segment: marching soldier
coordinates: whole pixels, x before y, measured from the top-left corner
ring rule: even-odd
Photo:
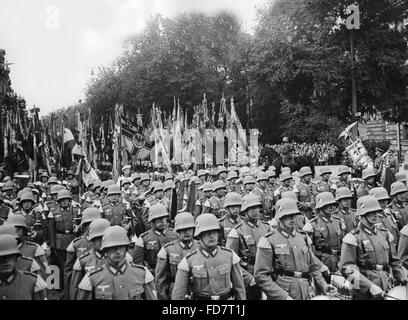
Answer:
[[[401,229],[408,224],[408,208],[404,205],[406,200],[407,189],[405,185],[401,182],[394,182],[391,186],[390,196],[393,198],[389,207],[396,220],[399,229]]]
[[[124,178],[121,183],[122,187],[122,198],[127,202],[129,202],[131,194],[132,194],[130,187],[131,187],[131,180],[126,178]]]
[[[133,195],[138,195],[138,190],[140,186],[140,173],[137,172],[132,175],[132,184],[130,188]]]
[[[322,167],[320,171],[321,180],[316,184],[316,193],[327,192],[332,192],[335,187],[333,186],[334,184],[330,179],[330,177],[332,173],[329,167]]]
[[[336,189],[336,194],[335,199],[338,205],[338,209],[336,214],[344,223],[346,227],[345,231],[347,233],[356,228],[358,223],[356,213],[356,209],[351,209],[351,204],[353,196],[349,188],[345,187],[340,187]]]
[[[227,183],[227,192],[237,192],[236,182],[238,178],[238,175],[236,171],[230,171],[228,174],[226,179]]]
[[[373,188],[377,186],[375,182],[376,176],[374,169],[370,168],[368,168],[363,170],[362,174],[362,178],[364,181],[364,183],[358,187],[357,191],[357,198],[359,198],[366,195],[369,195],[369,191]]]
[[[14,187],[14,183],[11,181],[7,181],[2,188],[2,192],[4,197],[3,202],[8,203],[6,204],[11,204],[11,202],[13,199]]]
[[[184,212],[177,215],[175,219],[175,230],[178,234],[178,240],[166,244],[162,247],[157,255],[158,258],[155,270],[155,283],[157,290],[159,300],[170,300],[173,289],[177,271],[177,266],[186,255],[197,249],[198,245],[197,241],[193,239],[194,231],[195,227],[194,218],[191,213]]]
[[[135,264],[146,265],[153,274],[154,272],[157,260],[157,255],[160,250],[165,244],[178,239],[177,233],[167,227],[168,226],[169,214],[165,206],[161,203],[157,203],[150,207],[148,221],[151,225],[151,229],[143,234],[136,240],[133,255],[133,261]]]
[[[40,276],[27,271],[21,271],[16,268],[17,263],[17,259],[21,254],[16,240],[12,235],[4,234],[0,236],[0,297],[4,300],[45,300],[47,284]]]
[[[314,247],[316,257],[320,259],[329,269],[332,273],[338,270],[338,265],[342,239],[345,233],[346,227],[342,220],[337,216],[335,214],[337,208],[337,204],[331,192],[321,192],[316,197],[316,206],[317,216],[311,220],[306,222],[303,230],[310,234]]]
[[[302,214],[297,214],[295,217],[295,226],[296,230],[302,230],[304,226],[306,223],[306,217],[305,215],[301,213]],[[284,199],[291,199],[295,201],[298,205],[298,196],[292,191],[286,191],[281,194],[281,198]],[[271,222],[271,227],[275,230],[278,224],[278,221],[274,218]]]
[[[121,201],[121,192],[119,186],[114,184],[109,186],[107,194],[109,201],[102,207],[103,211],[102,217],[106,219],[110,222],[112,226],[116,225],[125,226],[128,222],[130,215],[129,211],[130,209],[130,205]]]
[[[144,213],[144,209],[141,199],[136,196],[132,196],[130,199],[131,215],[131,219],[133,219],[134,220],[130,222],[132,230],[132,234],[137,236],[138,237],[149,229],[149,224],[147,220],[147,216]]]
[[[313,174],[309,167],[302,167],[299,172],[299,176],[301,180],[298,184],[294,186],[293,192],[295,192],[298,198],[298,203],[299,209],[304,216],[309,220],[313,218],[313,210],[315,205],[314,200],[314,191],[316,187],[311,183],[311,181]]]
[[[275,218],[278,222],[277,229],[268,233],[258,241],[254,272],[256,282],[265,294],[269,300],[304,300],[314,297],[316,289],[313,284],[314,282],[322,292],[327,292],[331,290],[330,286],[325,281],[320,270],[321,263],[315,256],[311,248],[311,239],[303,232],[295,229],[295,216],[300,214],[295,201],[290,199],[280,199],[276,205],[276,214]]]
[[[125,165],[122,169],[122,171],[123,175],[119,176],[118,180],[116,184],[121,188],[123,187],[123,184],[124,180],[128,180],[131,179],[131,165]]]
[[[77,180],[74,176],[74,174],[73,170],[68,170],[67,173],[67,177],[66,184],[67,188],[71,193],[73,197],[73,201],[80,203],[79,202],[79,184]]]
[[[81,281],[85,275],[91,272],[96,270],[101,267],[106,263],[106,258],[103,253],[101,249],[102,241],[102,237],[104,232],[110,225],[109,221],[105,219],[99,218],[92,221],[89,226],[89,233],[88,238],[92,245],[90,250],[78,257],[74,264],[72,274],[70,285],[70,299],[75,300],[77,296],[78,292],[78,286]]]
[[[146,194],[150,189],[150,179],[149,174],[145,173],[141,173],[140,178],[140,186],[138,190],[138,194],[141,195]]]
[[[386,189],[381,187],[377,187],[370,190],[370,195],[377,199],[379,203],[382,210],[378,212],[378,219],[383,228],[387,229],[390,232],[394,239],[393,243],[397,247],[400,236],[400,233],[398,228],[397,223],[390,210],[388,207],[390,200],[390,198]]]
[[[231,192],[227,194],[224,202],[225,214],[219,221],[222,229],[221,232],[221,242],[224,246],[227,237],[230,231],[234,228],[240,225],[242,221],[241,222],[240,214],[242,203],[242,198],[239,194],[234,192]]]
[[[347,166],[340,166],[339,169],[338,173],[339,179],[334,186],[331,186],[335,189],[337,189],[342,187],[346,187],[351,191],[353,198],[355,194],[355,187],[353,182],[349,180],[349,178],[351,175],[351,169]]]
[[[406,276],[402,267],[401,262],[397,256],[394,249],[392,236],[384,227],[378,227],[378,212],[382,210],[377,200],[371,196],[363,196],[357,200],[357,214],[361,217],[361,221],[356,229],[346,235],[343,240],[341,253],[340,268],[345,278],[349,280],[353,286],[353,298],[358,300],[361,299],[377,299],[383,297],[390,287],[392,274],[396,281],[404,285],[407,283]]]
[[[183,300],[187,299],[202,300],[226,300],[230,299],[245,300],[245,289],[242,274],[239,263],[240,259],[232,250],[218,246],[220,225],[216,217],[212,214],[201,214],[196,221],[196,227],[194,237],[200,239],[198,249],[184,257],[178,266],[174,287],[172,295],[172,300]]]
[[[273,192],[270,191],[267,186],[268,177],[266,173],[262,171],[258,173],[257,177],[257,181],[259,185],[259,187],[255,188],[253,191],[254,194],[260,197],[260,199],[262,206],[260,219],[266,222],[271,220],[272,219],[273,207]]]
[[[292,187],[293,178],[290,172],[282,172],[281,176],[280,177],[281,186],[275,190],[274,195],[274,203],[277,203],[278,200],[281,199],[281,194],[286,191],[293,191],[293,185]]]
[[[151,186],[153,190],[153,192],[152,196],[147,199],[144,204],[145,208],[147,209],[154,205],[155,204],[160,203],[165,206],[169,211],[170,207],[170,202],[168,202],[164,196],[164,184],[159,181],[154,181]]]
[[[66,260],[64,268],[64,278],[65,286],[64,284],[65,291],[64,298],[68,300],[70,296],[69,292],[70,286],[73,267],[75,262],[77,258],[83,255],[87,252],[92,248],[92,244],[89,238],[89,226],[91,222],[97,219],[101,218],[100,211],[96,208],[90,207],[83,210],[81,222],[79,226],[82,230],[83,234],[79,237],[75,238],[69,245],[66,250],[67,252],[66,256]]]
[[[87,191],[81,196],[81,202],[80,202],[82,209],[84,209],[92,204],[93,202],[96,198],[95,194],[92,192],[94,185],[96,181],[94,180],[90,180],[87,187]]]
[[[273,192],[280,186],[278,182],[276,180],[277,176],[276,175],[276,169],[274,166],[270,166],[267,171],[266,173],[268,177],[268,188]]]
[[[222,165],[218,167],[217,178],[219,180],[224,181],[222,182],[227,183],[226,179],[227,177],[228,171],[225,166],[222,166]]]
[[[248,195],[254,191],[255,187],[256,181],[254,177],[250,175],[243,177],[243,183],[244,191],[242,195],[242,197]]]
[[[77,300],[157,300],[157,295],[154,284],[154,278],[147,268],[130,263],[126,259],[126,254],[130,243],[125,229],[119,226],[113,226],[106,229],[103,235],[101,248],[106,256],[106,264],[87,275],[85,275],[78,287],[78,291]]]
[[[10,207],[6,205],[5,205],[4,201],[4,197],[2,193],[0,191],[0,225],[1,225],[7,220],[8,216],[12,214],[12,211]]]
[[[56,263],[60,271],[61,283],[63,283],[63,269],[66,262],[67,252],[66,250],[70,243],[75,239],[78,229],[80,220],[80,210],[78,205],[72,205],[72,194],[67,190],[60,190],[57,196],[58,207],[51,211],[48,217],[50,222],[49,226],[50,246],[53,251],[56,261]]]
[[[219,212],[223,207],[224,200],[226,191],[226,186],[224,182],[220,180],[218,180],[213,183],[213,189],[215,193],[215,195],[213,196],[204,203],[202,213],[210,213],[214,214],[217,218],[217,219],[221,218]]]
[[[210,201],[208,200],[211,199],[213,195],[213,184],[210,182],[205,182],[202,187],[202,189],[204,197],[202,198],[199,197],[196,202],[195,207],[195,211],[194,216],[195,220],[203,211],[205,202],[206,203]]]

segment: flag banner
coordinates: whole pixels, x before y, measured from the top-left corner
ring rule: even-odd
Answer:
[[[145,160],[149,158],[150,152],[154,144],[150,141],[150,137],[146,137],[143,128],[139,126],[137,127],[134,126],[122,119],[122,134],[123,144],[126,149],[130,154],[132,159],[136,159]]]
[[[83,158],[82,171],[82,178],[85,185],[88,186],[91,181],[96,182],[94,181],[99,181],[100,183],[100,179],[95,170],[91,165],[86,158],[86,157]]]

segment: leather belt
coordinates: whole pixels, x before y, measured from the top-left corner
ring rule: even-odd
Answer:
[[[196,300],[231,300],[234,296],[233,292],[231,290],[228,294],[224,295],[203,296],[202,296],[195,293],[193,295],[193,299]]]
[[[277,270],[277,274],[282,276],[286,276],[290,277],[297,278],[309,279],[310,275],[310,273],[308,272],[302,272],[281,270]]]
[[[340,255],[341,251],[341,250],[334,249],[322,248],[318,248],[320,249],[316,249],[319,251],[326,254],[332,255],[336,255],[336,256]]]
[[[380,271],[384,271],[388,272],[389,266],[387,265],[370,264],[369,264],[364,264],[366,265],[362,265],[361,269],[370,270]]]

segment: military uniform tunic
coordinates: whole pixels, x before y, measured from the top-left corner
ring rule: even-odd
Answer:
[[[315,188],[312,183],[308,184],[304,183],[305,182],[301,182],[298,184],[294,186],[293,192],[295,192],[298,198],[298,207],[302,214],[304,214],[309,220],[313,218],[314,198],[315,194],[314,193],[314,188]]]
[[[46,294],[47,283],[39,276],[30,272],[24,271],[16,270],[5,280],[0,280],[0,300],[45,300]]]
[[[339,208],[335,215],[339,217],[344,223],[346,227],[345,232],[347,233],[356,228],[358,223],[357,217],[356,214],[356,209],[352,209],[346,210]]]
[[[408,224],[408,207],[402,204],[393,201],[390,205],[389,207],[396,220],[398,228],[401,229],[406,225]]]

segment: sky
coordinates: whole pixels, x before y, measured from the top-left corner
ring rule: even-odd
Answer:
[[[172,17],[185,11],[197,11],[209,13],[227,9],[238,17],[246,30],[250,30],[256,20],[256,7],[261,7],[269,0],[0,0],[0,48],[6,49],[6,59],[12,63],[10,74],[14,91],[26,99],[28,109],[34,105],[40,108],[42,116],[63,107],[73,105],[84,98],[86,85],[90,78],[92,70],[96,71],[98,66],[108,65],[120,55],[123,41],[132,34],[142,31],[146,21],[153,15],[160,14],[166,17]]]

